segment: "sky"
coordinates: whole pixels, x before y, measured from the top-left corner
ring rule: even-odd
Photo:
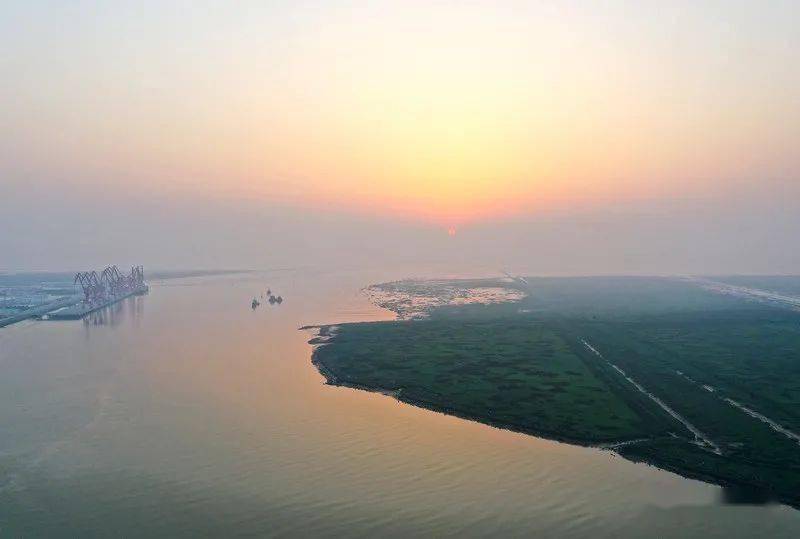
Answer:
[[[581,1],[215,2],[44,2],[3,2],[0,16],[0,270],[79,269],[117,263],[163,268],[214,267],[281,267],[318,263],[357,264],[378,261],[434,261],[455,267],[496,266],[546,274],[800,273],[800,156],[800,6],[791,1]]]

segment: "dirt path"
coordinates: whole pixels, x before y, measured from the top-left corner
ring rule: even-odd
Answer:
[[[593,353],[604,361],[621,375],[639,391],[647,396],[667,413],[680,422],[695,436],[695,441],[699,446],[710,450],[716,454],[722,455],[721,449],[706,435],[686,419],[679,414],[663,401],[654,395],[628,375],[618,366],[607,359],[587,341],[582,339],[582,343]]]

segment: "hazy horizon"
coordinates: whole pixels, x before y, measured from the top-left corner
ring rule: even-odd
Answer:
[[[267,268],[309,264],[428,263],[460,268],[493,266],[540,274],[791,274],[800,272],[800,252],[792,248],[800,223],[800,73],[791,65],[800,48],[792,2],[677,2],[665,5],[612,2],[602,8],[574,2],[360,3],[315,1],[292,4],[247,2],[234,9],[225,3],[82,3],[33,2],[0,7],[3,83],[0,93],[0,270],[86,269],[114,263],[164,269],[223,267]]]

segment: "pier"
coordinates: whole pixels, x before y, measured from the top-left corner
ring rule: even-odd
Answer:
[[[94,271],[80,272],[75,275],[73,285],[81,285],[82,295],[74,294],[40,305],[25,310],[0,319],[0,328],[28,319],[35,318],[41,320],[73,320],[80,319],[91,313],[101,310],[129,297],[143,295],[149,292],[149,287],[144,279],[144,271],[142,266],[131,267],[130,273],[124,274],[113,264],[100,272]]]
[[[40,317],[43,320],[75,320],[80,319],[89,314],[110,306],[129,297],[143,295],[149,291],[149,287],[144,283],[136,288],[116,296],[109,297],[106,301],[98,303],[89,303],[81,302],[61,307],[55,310],[50,311]]]
[[[95,271],[87,272],[80,272],[75,275],[74,282],[81,285],[84,296],[80,302],[51,311],[40,318],[50,320],[71,320],[80,319],[93,312],[103,309],[131,296],[147,294],[149,288],[144,279],[144,273],[143,266],[132,266],[129,274],[123,274],[116,265],[107,267],[99,273]]]

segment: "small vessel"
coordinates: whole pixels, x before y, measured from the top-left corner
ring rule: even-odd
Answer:
[[[254,311],[260,304],[260,303],[255,297],[252,301],[251,306],[251,307]]]

